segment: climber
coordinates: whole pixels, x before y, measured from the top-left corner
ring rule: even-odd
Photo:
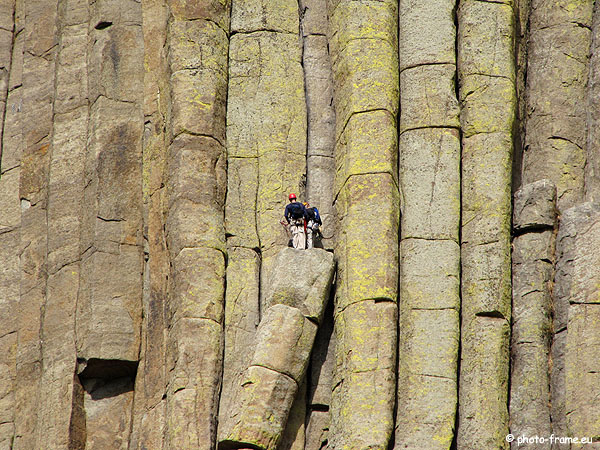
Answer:
[[[292,236],[292,243],[294,248],[299,249],[305,249],[306,243],[305,225],[306,213],[305,209],[302,203],[298,202],[295,194],[291,193],[289,196],[290,203],[286,206],[284,216],[290,229]]]
[[[322,223],[318,209],[315,207],[311,207],[307,201],[303,203],[306,213],[306,236],[307,244],[306,246],[308,249],[313,248],[313,238],[320,238],[321,234],[320,231],[320,227]]]

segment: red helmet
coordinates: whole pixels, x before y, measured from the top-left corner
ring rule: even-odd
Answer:
[[[294,193],[290,193],[292,194],[289,194],[289,200],[296,199],[296,195]]]

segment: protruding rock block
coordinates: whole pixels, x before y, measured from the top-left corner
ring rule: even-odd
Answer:
[[[317,325],[306,318],[299,309],[281,304],[277,304],[269,308],[261,321],[256,334],[256,349],[250,364],[254,366],[261,366],[285,374],[300,384],[307,367],[317,329]]]
[[[319,249],[304,250],[284,248],[277,256],[272,270],[267,298],[268,308],[262,318],[254,339],[255,343],[254,354],[240,382],[241,393],[229,392],[227,401],[231,410],[226,412],[220,431],[219,449],[240,448],[250,444],[266,450],[276,448],[286,427],[287,418],[297,391],[305,375],[317,330],[317,321],[321,319],[327,302],[335,265],[332,253]]]
[[[281,439],[290,410],[298,389],[296,382],[288,376],[264,367],[256,366],[250,366],[246,372],[242,382],[242,388],[238,403],[238,415],[234,419],[236,423],[226,437],[219,442],[219,450],[237,449],[250,447],[262,450],[275,450]]]
[[[265,296],[267,308],[279,304],[291,306],[298,309],[308,318],[320,324],[328,298],[329,292],[332,281],[335,267],[333,254],[317,248],[305,250],[294,249],[289,247],[281,250],[276,257],[267,288],[267,292]]]
[[[556,187],[552,181],[547,179],[543,179],[522,187],[514,196],[513,226],[516,231],[531,229],[537,229],[547,227],[553,227],[556,222]]]

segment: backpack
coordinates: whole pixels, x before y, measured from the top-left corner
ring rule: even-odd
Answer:
[[[318,209],[316,207],[312,207],[306,209],[308,220],[312,220],[312,221],[320,224],[321,220]]]
[[[290,213],[292,218],[295,219],[302,219],[304,216],[304,209],[301,203],[297,202],[294,202],[290,204]]]

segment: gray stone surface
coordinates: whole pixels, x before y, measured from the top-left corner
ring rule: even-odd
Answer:
[[[305,250],[289,248],[281,249],[276,258],[267,285],[265,296],[265,304],[267,308],[279,304],[291,306],[298,309],[308,318],[320,325],[327,302],[335,268],[334,257],[332,253],[316,248]]]
[[[527,230],[531,228],[550,227],[554,227],[556,220],[556,187],[551,180],[543,179],[524,186],[514,194],[513,219],[513,228],[518,231]]]
[[[517,436],[534,436],[540,433],[547,435],[552,433],[550,414],[550,376],[549,363],[552,326],[552,304],[551,293],[553,277],[554,249],[555,244],[554,227],[556,220],[556,188],[550,180],[541,180],[522,187],[515,195],[513,218],[513,228],[523,233],[513,239],[512,267],[513,289],[513,319],[511,341],[511,381],[510,404],[511,433]],[[550,443],[537,443],[534,448],[543,449],[551,449]],[[510,444],[514,449],[516,444]]]

